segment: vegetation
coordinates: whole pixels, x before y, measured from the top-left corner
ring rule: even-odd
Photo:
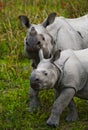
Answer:
[[[28,110],[29,110],[29,87],[30,89],[29,82],[29,77],[32,69],[30,63],[30,61],[24,57],[24,49],[23,40],[26,33],[26,32],[25,28],[21,27],[18,17],[20,14],[24,14],[28,16],[29,17],[31,22],[36,24],[41,22],[46,18],[49,13],[53,12],[57,12],[57,16],[62,15],[66,17],[79,17],[83,15],[88,13],[88,0],[45,0],[13,0],[1,0],[0,5],[0,130],[52,130],[55,128],[51,128],[46,125],[46,120],[48,119],[50,112],[51,107],[53,103],[53,91],[45,91],[40,93],[41,101],[42,105],[41,110],[39,110],[36,114],[34,113],[30,114]],[[60,126],[55,130],[88,130],[88,105],[86,101],[75,98],[76,103],[79,116],[79,120],[77,122],[69,123],[65,122],[64,118],[65,118],[67,114],[68,109],[62,114],[60,122]]]

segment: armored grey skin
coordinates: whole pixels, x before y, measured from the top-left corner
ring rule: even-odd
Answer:
[[[36,90],[50,89],[54,87],[56,94],[55,96],[56,98],[53,105],[51,112],[51,114],[47,122],[48,125],[56,127],[59,123],[61,113],[62,113],[67,106],[69,106],[71,111],[67,117],[67,120],[76,120],[77,116],[75,105],[72,99],[73,99],[74,96],[85,99],[88,99],[88,49],[84,49],[84,50],[75,51],[71,50],[67,50],[63,51],[60,53],[60,51],[57,51],[51,59],[44,59],[42,55],[40,58],[41,60],[36,69],[34,70],[33,71],[30,78],[30,83],[33,90],[38,91]]]
[[[75,50],[87,48],[88,46],[88,35],[87,37],[88,31],[88,15],[86,15],[82,17],[74,19],[67,19],[63,17],[56,17],[56,13],[51,13],[46,20],[45,19],[43,23],[37,25],[33,24],[32,25],[27,17],[28,16],[22,16],[24,15],[19,16],[19,18],[21,22],[25,27],[26,25],[27,30],[27,34],[24,40],[24,47],[25,55],[30,59],[32,63],[33,69],[36,68],[36,67],[39,62],[39,55],[38,55],[41,48],[43,51],[44,57],[47,58],[51,57],[54,52],[59,49],[63,50],[66,49],[70,48]],[[35,91],[32,87],[30,90],[30,99],[31,97],[30,106],[30,111],[37,110],[39,106],[39,104],[38,91]]]
[[[26,36],[24,40],[24,51],[27,58],[31,59],[33,68],[37,68],[36,67],[39,62],[39,60],[38,53],[41,48],[42,49],[44,54],[45,59],[46,58],[49,58],[55,51],[59,49],[63,50],[71,48],[72,49],[76,50],[83,49],[88,47],[88,15],[83,16],[79,18],[71,19],[67,19],[63,17],[56,17],[56,13],[52,13],[48,16],[49,17],[45,19],[43,23],[37,25],[35,24],[31,24],[27,16],[21,15],[19,17],[20,20],[23,25],[27,28],[27,32]]]

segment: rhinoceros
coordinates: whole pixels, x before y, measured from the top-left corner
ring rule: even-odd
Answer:
[[[27,16],[23,15],[20,15],[19,18],[22,24],[27,27],[27,32],[26,36],[24,40],[24,51],[27,58],[31,59],[33,68],[37,68],[36,67],[39,62],[39,58],[38,53],[40,49],[42,49],[44,54],[45,59],[46,58],[49,58],[55,51],[59,49],[63,50],[71,48],[72,49],[76,50],[83,49],[88,47],[88,15],[83,16],[79,18],[69,19],[62,17],[56,17],[56,13],[51,13],[42,23],[37,25],[35,24],[31,24]]]
[[[72,100],[74,96],[85,99],[88,99],[88,49],[81,50],[75,51],[74,51],[70,49],[62,51],[57,50],[53,56],[49,59],[44,59],[44,55],[40,55],[40,62],[35,70],[31,73],[30,82],[31,86],[36,92],[39,90],[49,89],[54,88],[56,92],[55,99],[51,112],[51,114],[48,120],[47,119],[47,123],[49,126],[53,126],[56,127],[59,123],[61,113],[62,113],[67,106],[69,106],[70,110],[70,112],[67,117],[66,119],[69,121],[72,121],[77,119],[77,114],[74,102]]]

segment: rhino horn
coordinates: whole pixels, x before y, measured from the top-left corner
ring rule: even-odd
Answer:
[[[38,33],[37,32],[33,26],[31,29],[30,35],[33,36],[34,36]]]

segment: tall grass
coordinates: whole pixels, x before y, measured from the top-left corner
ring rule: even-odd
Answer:
[[[57,16],[62,15],[65,17],[79,17],[83,15],[88,13],[88,0],[83,1],[83,0],[51,0],[19,0],[1,0],[0,3],[0,130],[49,130],[53,129],[46,126],[46,121],[50,113],[50,109],[52,104],[53,104],[53,95],[54,95],[52,91],[46,92],[47,91],[40,93],[40,95],[42,104],[42,108],[35,114],[31,114],[28,112],[29,108],[29,85],[29,77],[30,73],[32,70],[31,66],[30,61],[24,57],[23,40],[26,33],[26,29],[22,27],[21,26],[18,17],[20,14],[24,14],[28,16],[31,22],[36,24],[41,22],[47,17],[49,13],[53,12],[57,12]],[[84,130],[85,126],[86,127],[88,128],[88,105],[82,100],[76,99],[77,105],[77,107],[79,111],[80,120],[76,123],[77,122],[68,124],[64,122],[64,118],[67,112],[63,113],[61,118],[60,127],[57,128],[57,130]],[[85,105],[85,109],[83,109],[84,107]]]

